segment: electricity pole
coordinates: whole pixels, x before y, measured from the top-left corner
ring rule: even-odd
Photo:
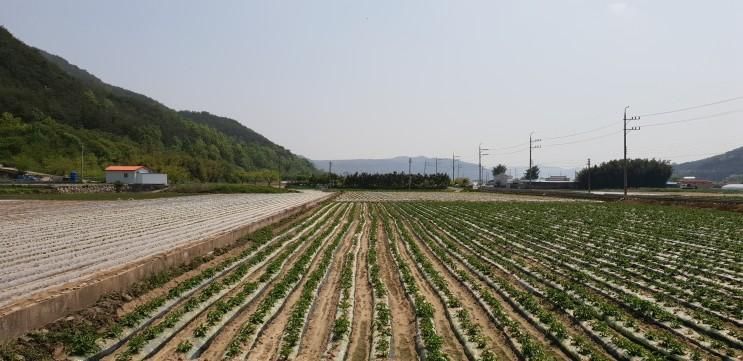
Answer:
[[[81,141],[80,146],[81,144],[81,167],[80,182],[81,184],[84,183],[84,177],[83,179],[84,173],[84,145]]]
[[[458,158],[459,157],[454,154],[456,153],[452,153],[452,170],[451,179],[453,183],[455,179],[455,166],[456,158]]]
[[[478,175],[478,180],[480,187],[482,184],[482,170],[481,159],[483,155],[489,155],[486,153],[482,153],[485,151],[489,150],[489,149],[481,147],[481,142],[478,146],[478,171],[479,177]]]
[[[438,158],[435,158],[435,174],[438,174]]]
[[[542,139],[533,139],[532,135],[533,137],[534,132],[531,132],[529,138],[529,167],[527,171],[528,178],[529,188],[531,188],[532,174],[528,174],[532,169],[532,150],[535,149],[541,148],[541,145],[534,145],[537,143],[542,141]]]
[[[409,178],[408,187],[410,190],[412,183],[412,175],[411,171],[412,165],[412,158],[409,158],[409,167],[408,172]]]
[[[587,179],[588,185],[588,192],[590,195],[591,191],[591,160],[592,159],[588,158],[588,166],[587,173],[588,181]]]
[[[332,187],[331,175],[332,173],[332,161],[333,160],[329,161],[328,179],[328,186],[329,188]]]
[[[640,130],[640,126],[628,128],[627,126],[630,121],[635,120],[639,120],[640,118],[639,116],[635,116],[627,119],[627,110],[630,106],[626,106],[624,110],[624,115],[623,119],[624,121],[623,125],[624,143],[624,148],[623,171],[624,197],[627,198],[628,182],[628,172],[627,149],[627,132],[629,131]]]
[[[424,177],[427,173],[427,159],[424,159]]]

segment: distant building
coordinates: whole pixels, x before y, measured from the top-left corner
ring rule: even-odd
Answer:
[[[569,182],[570,180],[570,178],[566,176],[560,175],[556,175],[558,176],[553,175],[546,178],[545,181],[552,182]]]
[[[167,185],[167,174],[154,173],[147,167],[139,165],[132,166],[124,165],[110,165],[105,170],[106,183],[113,183],[120,182],[124,184],[138,184],[161,185]]]
[[[681,189],[708,189],[713,188],[714,184],[711,180],[698,179],[695,177],[685,177],[677,181]]]

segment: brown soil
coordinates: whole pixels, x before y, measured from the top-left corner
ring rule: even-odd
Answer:
[[[140,296],[121,306],[118,315],[121,316],[131,311],[136,307],[157,297],[166,294],[169,289],[193,276],[197,275],[205,269],[217,265],[225,259],[238,255],[254,243],[251,241],[236,243],[234,247],[228,250],[224,253],[215,257],[211,260],[200,265],[196,268],[180,275],[174,278],[160,287],[152,290],[145,294]],[[290,217],[276,225],[272,227],[274,235],[282,233],[291,227],[298,224],[321,209],[322,206],[295,216]]]
[[[511,348],[504,333],[492,321],[487,313],[482,307],[472,293],[442,265],[441,260],[436,257],[423,243],[414,232],[411,232],[416,243],[425,255],[431,262],[438,273],[444,277],[448,285],[449,289],[462,304],[462,307],[468,311],[473,322],[481,326],[488,346],[496,355],[498,360],[517,360],[518,358]]]
[[[249,354],[247,359],[256,360],[272,360],[276,357],[279,350],[281,338],[285,327],[291,314],[291,309],[298,300],[301,295],[301,290],[306,281],[306,277],[300,281],[298,286],[289,296],[275,318],[265,325]],[[305,276],[313,272],[317,267],[320,259],[325,248],[322,248],[306,273]],[[333,319],[332,317],[326,317],[316,321],[323,323],[316,329],[329,329]],[[344,253],[348,250],[350,243],[347,237],[339,248],[340,252]],[[348,234],[352,236],[356,226],[352,224]],[[337,262],[339,257],[334,256],[334,266]],[[323,351],[325,345],[323,341]],[[329,247],[329,243],[325,247]],[[332,313],[334,316],[334,308]]]
[[[357,267],[355,285],[355,292],[354,313],[351,336],[347,357],[348,360],[357,361],[363,361],[368,359],[373,320],[373,297],[371,287],[368,280],[367,255],[369,247],[369,233],[370,223],[368,223],[359,245],[360,247],[357,257]]]
[[[318,292],[307,321],[307,326],[302,338],[298,352],[298,359],[319,360],[324,352],[334,324],[341,290],[340,285],[340,277],[345,259],[345,255],[352,251],[354,233],[358,230],[358,224],[353,226],[334,257],[330,267],[328,278],[318,291]]]
[[[296,253],[287,261],[277,277],[267,285],[267,291],[258,297],[235,318],[222,329],[222,331],[215,336],[212,343],[206,351],[200,357],[201,360],[221,360],[223,352],[226,350],[233,337],[254,312],[257,307],[267,295],[270,290],[283,276],[293,265],[303,252],[312,240],[308,240],[304,245],[300,246],[300,250]],[[328,242],[335,233],[326,238],[325,245]],[[330,223],[324,226],[329,227]],[[317,252],[322,252],[322,249]]]
[[[510,318],[520,324],[521,328],[533,338],[537,342],[543,346],[545,350],[552,350],[556,355],[556,359],[569,359],[569,357],[562,352],[559,346],[555,345],[551,340],[525,318],[514,308],[495,290],[491,289],[492,295],[497,298],[503,309]],[[454,257],[450,257],[457,267],[464,269],[475,279],[479,279],[477,275],[473,273],[460,261]],[[432,230],[438,234],[440,238],[452,240],[437,228]],[[503,279],[510,280],[508,275],[503,274],[494,268],[494,271]],[[473,253],[462,246],[460,253],[463,255],[471,254]],[[521,285],[512,281],[512,285],[517,288],[521,288]],[[480,284],[485,288],[490,290],[490,286],[484,283]],[[474,256],[480,256],[476,254]]]
[[[403,262],[408,265],[419,289],[428,302],[432,304],[435,310],[434,315],[434,322],[436,331],[443,339],[442,352],[456,360],[466,360],[467,358],[464,347],[459,341],[445,313],[446,305],[442,303],[435,291],[427,282],[424,277],[417,268],[412,258],[408,253],[406,247],[402,244],[398,244],[398,248]]]
[[[415,347],[415,339],[416,331],[414,310],[407,299],[390,252],[390,246],[386,235],[380,221],[378,232],[377,250],[380,269],[380,275],[388,290],[391,315],[392,343],[391,357],[398,360],[414,360],[418,357]]]

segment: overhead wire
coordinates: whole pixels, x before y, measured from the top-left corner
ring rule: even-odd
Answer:
[[[743,100],[743,96],[739,96],[730,98],[708,103],[692,106],[681,108],[665,111],[650,113],[643,114],[639,114],[640,117],[649,117],[662,115],[685,111],[707,107],[726,103],[741,100]]]

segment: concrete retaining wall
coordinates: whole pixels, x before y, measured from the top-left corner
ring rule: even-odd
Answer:
[[[226,246],[259,229],[315,207],[324,201],[336,195],[330,192],[327,196],[312,202],[288,209],[280,213],[258,222],[250,224],[235,230],[216,235],[208,239],[174,249],[102,274],[97,274],[86,280],[63,286],[57,289],[46,291],[30,299],[10,305],[0,310],[0,341],[8,340],[22,335],[29,331],[39,328],[69,314],[91,306],[96,303],[101,296],[111,292],[127,290],[131,285],[152,275],[172,267],[188,263],[195,258],[206,254],[217,248]]]

